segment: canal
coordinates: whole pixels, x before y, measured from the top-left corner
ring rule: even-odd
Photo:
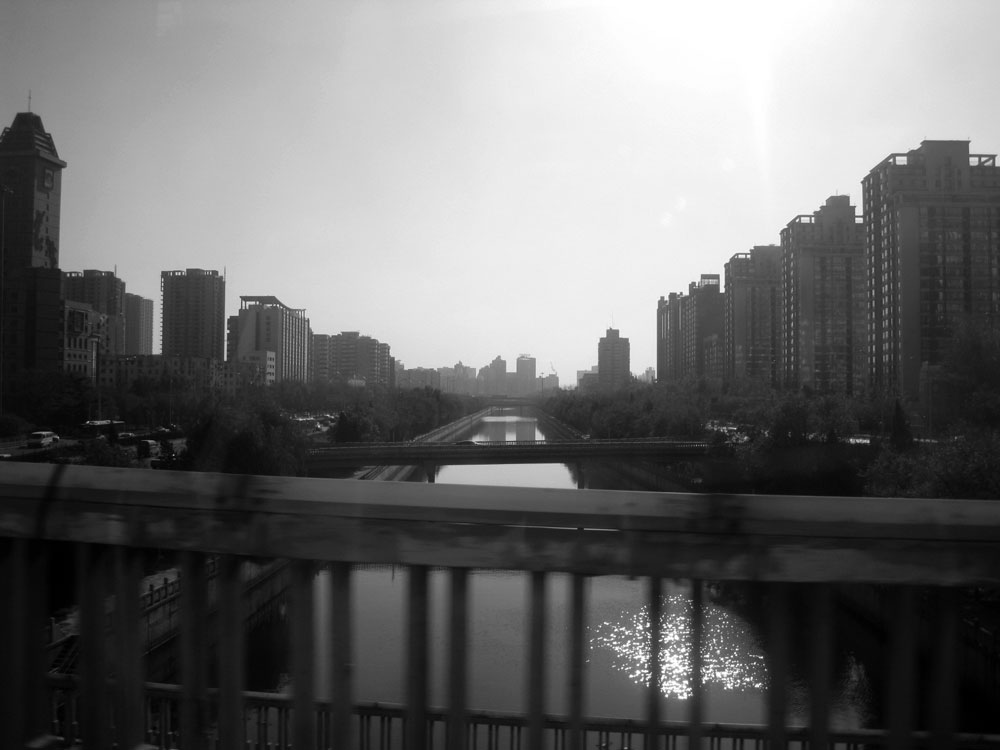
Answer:
[[[585,713],[593,717],[638,718],[645,717],[649,622],[644,580],[608,576],[591,578],[587,583],[587,647]],[[470,576],[469,669],[469,706],[475,710],[525,711],[528,577],[523,573],[478,570]],[[734,600],[733,591],[709,586],[706,599],[704,650],[704,715],[708,722],[766,724],[766,655],[759,629],[745,608],[722,603]],[[352,580],[355,645],[355,699],[360,702],[403,703],[405,688],[406,571],[388,566],[358,567]],[[676,720],[687,718],[690,684],[689,645],[690,632],[689,585],[682,582],[665,582],[661,610],[661,717]],[[567,692],[570,592],[568,576],[553,574],[548,577],[546,713],[568,713]],[[435,478],[438,483],[575,489],[578,485],[574,471],[561,463],[440,467]],[[839,646],[837,656],[837,679],[832,727],[848,729],[867,725],[873,708],[867,672],[850,648]],[[250,689],[287,689],[287,623],[280,620],[250,633]],[[446,681],[448,577],[444,571],[430,573],[431,616],[430,699],[434,706],[446,705]],[[486,441],[546,439],[536,419],[513,414],[489,417],[456,439]],[[330,605],[326,572],[318,574],[316,584],[317,661],[329,663]],[[793,665],[790,692],[790,722],[804,726],[809,718],[805,687],[796,676],[806,673]],[[329,695],[329,684],[316,684],[320,697]]]

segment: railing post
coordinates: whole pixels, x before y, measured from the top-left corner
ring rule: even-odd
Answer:
[[[580,574],[573,574],[571,584],[571,609],[569,675],[568,693],[569,699],[569,750],[583,750],[584,742],[583,720],[584,714],[584,665],[586,661],[586,647],[584,635],[586,608],[586,578]]]
[[[244,625],[243,617],[241,567],[240,559],[232,555],[225,555],[222,559],[217,580],[218,619],[219,627],[218,640],[219,730],[220,746],[227,750],[242,747],[245,733],[244,723],[244,703],[243,692],[245,688],[244,667]]]
[[[468,571],[463,568],[452,568],[451,572],[451,597],[449,639],[449,694],[447,740],[446,747],[450,750],[464,750],[466,737],[468,629]]]
[[[810,750],[825,750],[830,746],[829,719],[833,653],[832,639],[833,635],[833,598],[831,584],[819,583],[812,586],[810,594],[810,622],[812,662],[810,674],[810,727],[809,736]]]
[[[408,604],[408,637],[406,690],[407,700],[405,738],[405,747],[409,750],[425,750],[427,736],[426,717],[428,673],[428,570],[425,566],[414,566],[409,567]]]
[[[661,635],[662,601],[661,596],[662,586],[660,577],[651,576],[648,580],[648,603],[650,627],[649,662],[649,679],[646,706],[647,733],[645,747],[651,750],[659,750],[659,734],[662,674],[661,659]]]
[[[775,583],[767,587],[768,629],[768,668],[770,680],[768,694],[768,730],[771,750],[784,750],[787,745],[786,717],[787,709],[787,685],[789,670],[789,649],[788,645],[790,637],[789,616],[789,585],[785,583]]]
[[[527,709],[528,719],[528,750],[542,750],[543,746],[545,680],[545,642],[546,602],[545,590],[546,572],[537,570],[531,572],[530,584],[529,629],[529,654],[527,676],[528,682],[526,692],[528,703]]]
[[[917,680],[915,638],[915,592],[913,586],[903,585],[892,590],[893,606],[887,623],[891,631],[890,642],[887,706],[888,710],[889,750],[905,750],[913,746],[914,688]]]
[[[117,546],[114,550],[115,574],[115,634],[117,656],[116,673],[116,741],[119,748],[134,748],[142,743],[144,730],[142,718],[144,705],[144,651],[137,624],[140,620],[139,598],[141,581],[141,555],[136,549]]]
[[[207,750],[206,728],[208,723],[207,688],[207,640],[206,625],[208,609],[207,594],[206,559],[203,554],[185,550],[181,556],[181,611],[180,654],[183,688],[180,723],[183,749]]]
[[[330,574],[331,610],[332,706],[331,729],[331,747],[336,748],[353,748],[354,733],[351,726],[353,706],[352,675],[353,665],[350,599],[351,589],[351,569],[348,563],[332,563]]]
[[[689,707],[689,747],[696,750],[701,747],[703,732],[702,724],[703,720],[703,681],[702,677],[703,665],[702,651],[704,615],[703,608],[703,582],[698,579],[691,579],[691,636],[690,653],[691,675],[691,695]]]
[[[930,681],[931,687],[930,719],[931,745],[939,750],[948,750],[955,746],[955,731],[958,684],[957,673],[957,643],[959,612],[957,591],[952,588],[939,588],[932,593],[934,607],[933,620],[935,625],[931,659]]]
[[[80,669],[81,737],[85,748],[104,748],[110,746],[108,722],[106,644],[107,550],[100,544],[80,544],[78,548],[79,560],[77,567],[77,597],[80,607],[79,639],[81,648]]]
[[[315,571],[312,561],[296,560],[291,563],[291,614],[290,635],[291,663],[293,695],[293,747],[308,749],[316,747],[316,719],[313,666],[315,654],[313,583]]]

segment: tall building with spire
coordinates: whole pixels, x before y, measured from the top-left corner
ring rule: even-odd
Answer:
[[[40,116],[31,112],[20,112],[0,136],[0,249],[2,256],[0,287],[0,371],[3,381],[0,387],[7,389],[12,375],[22,371],[58,371],[62,369],[63,321],[60,296],[59,243],[61,188],[61,173],[67,164],[60,159],[52,137],[45,129]]]

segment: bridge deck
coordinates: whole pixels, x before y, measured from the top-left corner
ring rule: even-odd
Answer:
[[[369,465],[407,465],[424,464],[445,465],[511,463],[560,463],[598,459],[620,459],[671,460],[707,455],[708,443],[697,441],[682,441],[662,439],[639,440],[496,441],[434,443],[430,442],[351,444],[310,450],[309,466],[347,467]]]

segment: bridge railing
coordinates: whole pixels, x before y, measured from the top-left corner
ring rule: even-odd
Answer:
[[[994,502],[672,494],[379,483],[11,464],[0,475],[0,644],[0,747],[19,747],[48,733],[86,748],[133,748],[157,736],[184,748],[244,748],[255,717],[283,715],[285,739],[271,747],[345,747],[465,748],[478,736],[479,716],[468,706],[469,572],[481,568],[525,571],[529,580],[524,716],[494,717],[489,727],[514,727],[500,742],[518,748],[606,746],[641,748],[685,746],[890,746],[999,746],[1000,737],[970,735],[960,723],[959,638],[963,590],[1000,582],[1000,504]],[[757,582],[766,600],[769,684],[766,727],[728,728],[706,724],[703,652],[706,581]],[[636,722],[589,719],[584,704],[588,576],[619,575],[645,578],[649,614],[646,719]],[[405,705],[378,713],[392,738],[372,737],[372,712],[354,704],[352,612],[354,566],[389,562],[407,570]],[[858,583],[882,586],[891,603],[885,659],[885,726],[873,732],[843,733],[831,728],[834,587]],[[289,560],[291,697],[246,693],[241,560]],[[181,556],[180,686],[164,688],[145,684],[140,636],[140,550],[173,549]],[[66,573],[48,566],[54,545],[75,545],[80,614],[80,671],[55,701],[46,677],[44,628],[48,577]],[[664,578],[690,581],[690,695],[686,722],[665,722],[661,713],[661,609]],[[429,570],[448,569],[447,701],[440,710],[429,705]],[[554,572],[570,578],[567,675],[550,675],[546,667],[547,579]],[[788,727],[791,626],[804,610],[808,628],[809,718],[807,728]],[[318,664],[314,627],[314,577],[320,566],[328,569],[331,618],[327,656]],[[218,559],[216,684],[209,686],[207,567],[211,555]],[[558,718],[546,712],[547,683],[555,679],[565,682],[568,710]],[[331,686],[331,700],[318,703],[313,689],[318,670]],[[105,602],[114,593],[115,638],[105,638]],[[929,602],[931,642],[923,640],[917,610]]]

